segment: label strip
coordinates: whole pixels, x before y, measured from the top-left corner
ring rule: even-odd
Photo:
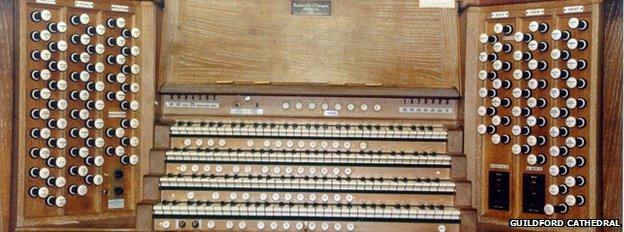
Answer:
[[[500,11],[498,12],[492,12],[491,14],[491,18],[508,18],[509,16],[509,11]]]
[[[545,10],[543,8],[541,9],[530,9],[526,10],[526,16],[540,16],[545,14]]]
[[[87,8],[91,9],[94,8],[94,2],[79,1],[75,1],[75,7],[83,8]]]
[[[130,7],[125,5],[113,5],[115,4],[111,5],[111,11],[118,12],[128,12],[130,11]]]
[[[563,12],[566,13],[580,13],[584,11],[584,6],[580,5],[578,6],[572,6],[564,7]]]
[[[56,5],[56,0],[36,0],[36,4],[37,3],[43,4]]]

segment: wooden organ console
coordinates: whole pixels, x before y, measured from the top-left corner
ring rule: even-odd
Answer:
[[[158,178],[160,192],[159,201],[154,207],[154,230],[186,229],[245,230],[262,230],[377,231],[390,226],[410,231],[417,229],[459,231],[462,219],[461,210],[470,207],[470,185],[465,180],[465,158],[457,144],[461,144],[461,131],[457,131],[458,95],[454,90],[424,90],[363,88],[360,94],[353,96],[320,92],[302,90],[295,95],[261,95],[236,93],[220,94],[207,89],[184,95],[164,94],[162,101],[162,120],[169,134],[167,141],[156,141],[163,149],[158,154],[164,174]],[[402,91],[400,95],[391,91]]]
[[[233,0],[229,1],[207,0],[22,0],[0,2],[0,73],[7,78],[0,85],[1,119],[0,194],[0,231],[550,231],[621,231],[622,205],[622,1],[599,0],[530,1],[526,0],[382,0],[378,1],[336,0]]]

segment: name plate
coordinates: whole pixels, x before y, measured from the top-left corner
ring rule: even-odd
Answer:
[[[315,16],[327,16],[331,15],[331,1],[323,0],[292,0],[291,11],[292,15]]]
[[[126,112],[120,111],[109,111],[108,113],[108,117],[111,118],[125,118],[126,116]]]
[[[564,7],[563,13],[580,13],[584,11],[584,6],[580,5],[578,6],[570,6]]]
[[[263,115],[264,113],[263,109],[259,108],[231,108],[230,110],[230,114],[235,115]]]
[[[130,7],[125,5],[113,5],[115,4],[111,5],[111,11],[120,12],[128,12],[130,11]]]
[[[79,1],[75,1],[75,7],[84,8],[94,8],[94,2]]]
[[[509,169],[509,165],[505,164],[490,164],[489,167],[493,169]]]
[[[495,19],[498,18],[508,18],[509,16],[509,12],[507,11],[500,11],[498,12],[491,12],[491,18]]]
[[[539,16],[544,15],[545,12],[543,8],[541,9],[530,9],[526,10],[526,16]]]
[[[36,0],[36,3],[45,4],[55,5],[56,4],[56,0]]]

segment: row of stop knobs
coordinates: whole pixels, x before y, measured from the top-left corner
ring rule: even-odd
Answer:
[[[105,157],[91,153],[90,149],[104,149],[106,155],[118,155],[121,164],[134,165],[138,164],[138,156],[126,154],[127,148],[138,146],[138,138],[133,136],[125,136],[126,130],[138,128],[139,122],[134,118],[122,118],[117,127],[105,127],[105,121],[100,118],[90,118],[95,111],[103,111],[105,107],[104,101],[90,98],[105,90],[105,83],[101,81],[92,81],[92,76],[103,73],[106,67],[103,62],[90,62],[94,55],[102,55],[108,49],[119,49],[121,54],[105,56],[104,61],[110,65],[120,65],[118,74],[109,73],[106,77],[106,81],[111,84],[119,83],[121,91],[105,91],[106,100],[119,102],[120,109],[124,111],[137,111],[139,106],[137,101],[125,98],[127,93],[137,94],[140,86],[136,83],[126,83],[127,76],[140,74],[140,66],[127,64],[127,57],[138,57],[141,51],[138,46],[126,46],[126,40],[140,37],[140,30],[136,28],[126,28],[126,21],[124,17],[106,19],[104,25],[89,25],[91,18],[89,14],[78,14],[69,16],[69,24],[75,26],[84,25],[84,34],[78,32],[68,36],[68,41],[51,39],[55,33],[65,33],[68,29],[68,24],[62,21],[52,21],[52,13],[48,10],[32,11],[30,17],[31,21],[37,23],[43,22],[47,24],[44,29],[35,30],[30,33],[30,39],[35,43],[45,43],[45,48],[32,50],[29,57],[34,61],[42,61],[47,62],[44,68],[32,70],[29,75],[33,81],[46,81],[44,88],[31,90],[30,97],[35,100],[47,100],[45,107],[31,109],[30,114],[31,118],[45,121],[45,127],[31,129],[30,136],[35,139],[45,139],[44,146],[31,148],[29,153],[32,158],[42,158],[46,164],[42,167],[31,167],[27,173],[31,178],[44,180],[44,186],[31,186],[28,190],[28,195],[44,199],[45,204],[52,206],[63,207],[68,200],[63,196],[53,196],[51,188],[65,188],[70,195],[85,196],[91,185],[100,186],[105,179],[99,174],[89,174],[91,167],[101,167],[104,163]],[[69,137],[82,139],[82,146],[62,137],[52,137],[52,130],[64,130],[68,125],[68,120],[61,118],[50,118],[54,110],[65,111],[71,103],[64,99],[50,99],[55,91],[67,91],[71,100],[85,104],[83,109],[70,109],[69,116],[74,120],[80,120],[82,127],[68,127]],[[52,80],[53,73],[67,71],[69,64],[84,65],[84,71],[76,71],[69,73],[67,81],[63,79]],[[69,156],[82,159],[83,164],[69,164],[64,156],[52,156],[51,150],[67,148]],[[68,53],[70,64],[64,60],[51,60],[53,55],[68,51],[72,45],[80,46],[84,45],[84,52],[74,52]],[[93,36],[104,36],[107,30],[120,28],[120,36],[108,36],[104,38],[104,44],[91,44]],[[105,138],[92,135],[92,129],[104,129],[104,136],[119,140],[119,146],[106,146]],[[80,184],[66,184],[67,180],[64,175],[55,176],[51,175],[56,168],[67,170],[68,178],[77,178],[85,182]],[[111,190],[118,195],[123,194],[123,186],[113,186]],[[78,90],[71,89],[79,80],[84,89]]]
[[[499,107],[507,108],[511,107],[512,100],[507,97],[499,97],[499,90],[512,90],[512,81],[499,78],[499,72],[511,72],[513,68],[513,61],[500,61],[500,52],[511,55],[515,61],[521,61],[528,62],[528,70],[515,69],[511,76],[516,80],[526,80],[528,88],[513,88],[512,97],[526,99],[528,107],[513,107],[512,114],[516,117],[521,116],[527,119],[527,126],[514,125],[511,131],[514,136],[526,136],[527,144],[514,144],[511,149],[513,154],[525,154],[529,165],[544,165],[547,161],[547,156],[543,154],[533,154],[532,146],[541,146],[546,145],[548,139],[546,135],[532,135],[532,126],[543,127],[547,125],[548,121],[545,117],[532,115],[533,108],[546,108],[548,104],[546,98],[539,96],[534,96],[533,90],[544,90],[548,88],[549,80],[545,78],[534,78],[534,71],[546,71],[550,69],[550,78],[563,80],[567,88],[551,88],[549,94],[552,99],[565,99],[566,107],[552,107],[548,112],[553,119],[565,119],[565,126],[552,126],[549,130],[550,138],[565,138],[566,142],[563,146],[552,146],[548,149],[551,157],[565,157],[565,165],[551,165],[548,169],[550,176],[567,176],[573,167],[583,167],[587,164],[583,155],[574,156],[570,155],[571,149],[584,147],[588,142],[581,136],[570,136],[571,130],[575,128],[581,129],[585,127],[587,123],[586,119],[582,117],[577,118],[570,115],[573,109],[584,109],[588,104],[587,99],[571,97],[572,89],[585,89],[589,83],[583,78],[573,77],[571,72],[575,70],[582,71],[588,68],[588,62],[583,59],[575,59],[571,56],[573,51],[583,52],[588,49],[589,43],[586,39],[574,39],[572,30],[585,31],[589,26],[588,21],[571,18],[568,22],[569,30],[552,29],[550,36],[552,40],[565,42],[564,49],[553,48],[548,41],[540,41],[531,33],[540,33],[544,34],[550,31],[550,25],[545,22],[540,23],[535,21],[528,24],[530,33],[514,32],[513,25],[494,24],[494,35],[482,34],[479,39],[482,44],[489,44],[493,46],[494,52],[487,53],[483,52],[478,56],[481,62],[492,62],[492,71],[481,70],[478,76],[481,81],[492,80],[492,89],[482,88],[478,91],[480,98],[490,98],[493,106],[482,106],[477,110],[480,116],[488,116],[492,118],[492,124],[488,125],[483,124],[478,126],[478,133],[483,134],[490,134],[494,144],[509,144],[512,139],[510,135],[497,135],[497,125],[509,126],[511,122],[510,116],[498,116]],[[586,204],[586,199],[583,194],[569,195],[569,189],[573,187],[580,187],[586,185],[586,178],[581,175],[565,177],[565,183],[557,185],[552,185],[547,189],[552,196],[561,195],[565,196],[565,202],[558,204],[546,204],[543,209],[545,214],[550,215],[557,213],[566,214],[572,206],[580,206]],[[556,67],[549,67],[547,60],[537,60],[534,52],[545,53],[550,50],[550,59],[563,61],[567,69],[562,70]],[[501,33],[505,36],[513,36],[513,40],[518,43],[525,42],[529,51],[514,50],[514,44],[506,42],[509,38],[498,38]]]

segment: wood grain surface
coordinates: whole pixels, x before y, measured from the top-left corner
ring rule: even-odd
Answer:
[[[604,98],[602,121],[603,140],[602,145],[602,158],[603,172],[602,176],[604,193],[602,205],[604,218],[622,218],[622,119],[622,80],[623,76],[622,71],[623,58],[622,53],[622,38],[623,34],[622,13],[623,1],[619,0],[609,0],[604,3],[604,31],[603,44],[604,48],[603,59],[603,75],[604,79],[603,88],[603,100]],[[611,228],[605,231],[622,231],[622,228]]]
[[[584,4],[586,13],[575,16],[567,15],[555,16],[554,21],[548,23],[561,29],[570,17],[586,17],[592,26],[591,34],[574,32],[576,37],[590,41],[590,48],[584,53],[573,53],[573,55],[589,61],[590,65],[587,73],[572,71],[572,76],[581,76],[588,78],[591,88],[589,92],[572,91],[573,96],[582,96],[588,100],[588,110],[581,111],[575,110],[576,116],[587,118],[590,130],[572,132],[573,136],[582,136],[588,139],[588,146],[576,151],[587,155],[588,165],[583,168],[576,168],[570,172],[574,175],[582,175],[588,177],[588,187],[577,191],[584,195],[589,196],[587,206],[583,209],[574,209],[564,215],[556,215],[555,218],[563,219],[568,218],[619,218],[619,216],[608,216],[607,209],[603,204],[602,198],[611,198],[616,202],[621,195],[619,191],[611,195],[609,188],[621,188],[615,184],[609,185],[601,175],[602,166],[608,169],[605,173],[614,172],[620,177],[621,172],[611,167],[601,165],[605,159],[620,159],[621,152],[617,152],[617,157],[607,155],[611,152],[600,152],[599,148],[603,142],[600,131],[619,130],[620,126],[605,128],[600,123],[602,116],[595,117],[598,112],[607,110],[607,105],[602,104],[602,96],[612,95],[621,96],[616,93],[606,93],[616,91],[609,82],[603,83],[602,73],[603,48],[611,48],[608,44],[602,42],[603,30],[610,30],[601,28],[602,10],[598,1],[552,1],[548,2],[520,5],[502,5],[470,8],[463,14],[467,14],[466,55],[466,74],[465,99],[467,112],[465,112],[465,128],[466,140],[465,147],[468,155],[474,154],[476,158],[476,170],[480,170],[479,166],[480,160],[486,160],[481,164],[486,165],[494,162],[487,157],[499,157],[499,152],[489,153],[473,143],[479,142],[474,129],[478,121],[469,110],[478,107],[474,99],[476,90],[474,82],[479,64],[473,61],[479,52],[477,38],[480,29],[490,30],[494,24],[488,24],[490,12],[499,11],[508,11],[511,18],[525,14],[524,9],[545,8],[547,16],[559,11],[560,7],[578,4]],[[517,180],[511,183],[511,190],[517,198],[511,201],[512,215],[489,215],[481,211],[479,216],[480,223],[498,223],[501,227],[493,230],[505,230],[508,218],[528,218],[529,216],[518,209],[522,202],[517,197],[522,195],[522,182]],[[475,184],[485,191],[487,187],[486,174],[479,178],[477,174]],[[532,18],[522,19],[514,21],[516,28],[525,28]],[[475,206],[485,206],[487,195],[476,198]],[[571,231],[585,231],[589,228],[581,229],[565,228]],[[604,54],[606,59],[612,59],[618,56]],[[522,157],[514,163],[517,165],[525,162]],[[502,218],[499,222],[493,222],[492,217]],[[557,184],[563,182],[563,178],[556,177]],[[561,106],[563,102],[555,100],[554,104]],[[536,20],[545,21],[549,18],[545,16]],[[495,22],[506,23],[504,19],[499,19]],[[534,114],[541,115],[545,114],[534,110]],[[548,59],[540,55],[536,59]],[[622,179],[616,179],[612,181],[620,183]],[[547,202],[553,201],[553,197],[549,197]],[[533,92],[539,95],[546,94],[541,92]],[[544,218],[544,216],[536,215],[533,217]],[[563,86],[555,81],[555,86]],[[548,40],[540,37],[535,40]],[[543,153],[543,151],[532,151],[536,153]],[[561,202],[561,197],[554,200]],[[621,74],[614,77],[620,79]],[[560,145],[562,141],[554,141]],[[523,165],[520,170],[526,169]],[[612,163],[621,161],[613,160]]]
[[[168,2],[165,8],[163,49],[166,60],[164,77],[166,84],[210,84],[218,82],[235,82],[252,83],[256,82],[363,83],[427,86],[459,86],[458,69],[458,17],[455,8],[420,8],[418,1],[389,0],[385,1],[364,1],[350,0],[332,1],[331,16],[311,16],[291,15],[291,0],[270,1],[250,0],[217,1],[213,0],[181,0]]]
[[[0,93],[0,104],[3,104],[0,108],[0,119],[0,145],[1,149],[0,156],[0,183],[0,199],[0,231],[9,231],[10,225],[10,205],[11,177],[12,137],[13,99],[13,34],[13,0],[0,0],[0,58]]]

